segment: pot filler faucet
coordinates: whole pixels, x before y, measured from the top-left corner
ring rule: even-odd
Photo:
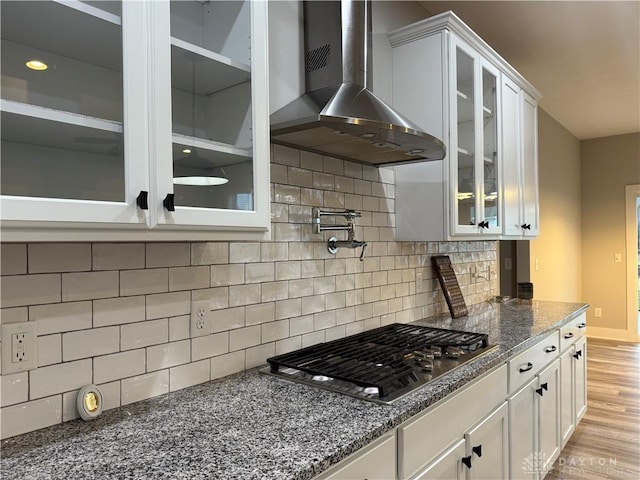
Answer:
[[[339,248],[362,248],[360,257],[360,261],[363,261],[364,253],[367,246],[367,242],[355,240],[355,218],[362,216],[362,213],[352,210],[334,211],[330,211],[314,208],[313,211],[313,221],[315,228],[315,233],[320,233],[324,231],[348,231],[348,236],[347,240],[339,240],[335,237],[330,237],[327,243],[327,249],[332,254],[336,254]],[[321,224],[321,216],[341,216],[347,219],[347,225],[325,224]]]

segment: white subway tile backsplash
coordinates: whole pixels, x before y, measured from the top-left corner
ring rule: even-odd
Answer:
[[[164,292],[168,291],[168,268],[160,268],[158,269],[136,270],[128,270],[120,272],[120,296],[128,296],[148,294]]]
[[[169,291],[188,290],[206,288],[210,287],[210,268],[207,266],[196,266],[192,267],[174,267],[169,269]]]
[[[62,339],[60,334],[53,334],[55,335],[38,336],[37,342],[38,354],[38,367],[46,366],[63,362],[62,361]]]
[[[288,184],[295,186],[304,187],[310,187],[314,186],[313,177],[313,172],[309,170],[291,166],[288,169]]]
[[[289,319],[284,319],[286,320],[281,320],[265,323],[261,325],[262,333],[261,342],[266,343],[287,338],[289,335]]]
[[[302,312],[301,305],[301,299],[297,298],[296,299],[280,300],[276,302],[276,306],[275,319],[278,320],[286,318],[295,317],[300,316]]]
[[[229,286],[229,306],[233,307],[254,304],[261,302],[261,284],[252,284],[248,285]]]
[[[69,362],[40,368],[29,371],[30,394],[30,399],[36,399],[81,388],[81,387],[92,383],[92,360],[90,359]]]
[[[308,278],[304,279],[298,279],[290,280],[288,283],[289,292],[288,295],[289,298],[298,298],[313,295],[313,278]]]
[[[239,263],[260,262],[260,243],[231,243],[229,247],[229,263]]]
[[[168,267],[185,266],[190,265],[191,256],[190,243],[185,242],[183,243],[146,243],[146,268]]]
[[[185,292],[163,293],[164,294],[148,295],[146,298],[146,318],[151,319],[178,316],[190,314],[191,310],[190,300],[190,291]]]
[[[220,333],[194,338],[191,341],[192,357],[192,361],[195,361],[224,354],[229,352],[229,333],[227,332]],[[233,330],[230,332],[239,331],[237,330]]]
[[[239,329],[233,330],[229,332],[229,351],[234,351],[259,345],[261,340],[261,330],[260,325],[256,325]]]
[[[267,263],[249,263],[245,264],[245,283],[260,283],[274,281],[275,279],[275,266],[273,262]]]
[[[121,404],[125,405],[164,394],[169,392],[169,370],[162,370],[122,380],[121,385]]]
[[[38,335],[43,335],[92,328],[92,305],[90,301],[84,301],[82,302],[75,302],[61,303],[30,307],[29,310],[29,317],[31,321],[37,321],[37,329]]]
[[[275,355],[275,342],[260,345],[247,349],[245,358],[246,368],[248,369],[260,366],[266,364],[266,359],[270,357]]]
[[[117,270],[140,269],[145,268],[145,245],[142,243],[100,243],[92,245],[92,270]]]
[[[77,409],[77,397],[79,390],[74,391],[65,393],[62,396],[62,421],[65,422],[75,419],[80,418]]]
[[[303,334],[312,332],[314,328],[314,319],[313,315],[306,315],[302,316],[289,319],[290,325],[290,336],[297,336]]]
[[[146,370],[146,359],[145,348],[141,349],[118,353],[110,355],[101,356],[93,358],[93,383],[100,384],[110,382],[124,378],[130,377],[144,373]]]
[[[145,296],[136,296],[132,297],[121,297],[109,299],[93,300],[93,327],[99,327],[113,325],[117,325],[145,320]]]
[[[229,306],[229,287],[218,287],[209,289],[193,290],[191,293],[191,300],[194,301],[204,300],[208,301],[211,309],[214,310],[228,308]]]
[[[338,175],[343,175],[344,171],[344,161],[336,158],[330,157],[323,157],[323,171],[327,173]]]
[[[11,405],[28,401],[28,372],[22,372],[8,375],[2,375],[0,378],[0,406],[4,408]]]
[[[23,322],[27,322],[29,318],[29,311],[28,307],[17,307],[13,308],[5,308],[0,310],[0,324],[5,324]]]
[[[325,336],[326,341],[330,341],[335,340],[346,337],[346,329],[345,325],[339,325],[334,327],[326,329]]]
[[[175,391],[195,385],[206,382],[210,379],[210,361],[209,359],[178,366],[169,369],[169,383],[171,392]]]
[[[326,307],[326,299],[325,295],[315,295],[310,297],[305,297],[301,299],[301,311],[302,315],[306,315],[310,314],[324,311]]]
[[[96,299],[102,298],[117,297],[119,293],[119,276],[117,271],[105,271],[101,272],[73,273],[62,273],[62,301],[67,302],[72,301]]]
[[[9,275],[27,274],[27,244],[20,244],[2,243],[0,246],[0,271],[2,276]]]
[[[106,383],[97,385],[101,392],[103,397],[103,411],[109,410],[120,406],[120,400],[121,388],[120,381],[116,381],[114,382]]]
[[[211,380],[215,380],[215,379],[245,370],[245,350],[238,351],[227,354],[214,357],[210,359],[211,377],[210,375]]]
[[[323,156],[319,154],[311,152],[305,151],[300,151],[300,166],[306,169],[318,171],[322,171],[323,167]]]
[[[71,272],[87,271],[91,269],[91,244],[87,243],[34,243],[28,245],[28,267],[29,273]]]
[[[225,264],[229,263],[229,244],[225,242],[209,242],[205,243],[191,243],[191,265],[210,265]]]
[[[245,280],[244,271],[245,271],[244,264],[230,264],[226,265],[219,265],[211,266],[211,286],[214,287],[243,284]]]
[[[120,341],[120,329],[117,325],[112,327],[94,328],[89,330],[85,330],[66,333],[62,335],[63,355],[63,361],[65,362],[117,352],[119,351]]]
[[[15,405],[0,409],[0,424],[1,432],[0,437],[4,439],[56,424],[62,422],[62,395],[58,395]]]
[[[61,301],[61,274],[37,274],[31,275],[3,276],[0,285],[0,304],[4,308],[10,307],[34,305],[52,303]]]
[[[146,348],[146,364],[147,372],[163,369],[189,363],[191,358],[191,343],[188,339],[186,340],[159,345]]]
[[[124,351],[137,348],[164,343],[168,343],[168,319],[161,319],[159,320],[150,320],[143,322],[127,324],[120,327],[120,349]]]
[[[326,329],[332,327],[336,325],[336,310],[331,310],[333,311],[328,311],[314,314],[314,330],[321,330]]]
[[[169,341],[171,342],[184,339],[189,338],[190,334],[190,315],[184,315],[176,317],[169,318]]]
[[[289,298],[289,290],[287,281],[278,281],[274,282],[268,282],[262,284],[262,302],[270,302],[278,300],[283,300]]]
[[[296,149],[291,148],[279,145],[272,145],[273,151],[272,158],[273,162],[280,164],[294,166],[300,166],[300,151]]]
[[[304,348],[321,343],[325,341],[325,330],[321,330],[302,335],[302,347]]]
[[[301,276],[301,263],[298,261],[288,261],[284,262],[277,262],[275,265],[275,280],[286,280],[299,279]]]
[[[276,302],[271,302],[265,303],[247,306],[245,311],[246,319],[246,326],[250,326],[267,322],[272,322],[275,318],[276,306]]]
[[[215,333],[240,328],[245,326],[245,308],[248,309],[253,306],[248,306],[246,307],[239,307],[221,310],[214,312],[213,311],[212,333]]]

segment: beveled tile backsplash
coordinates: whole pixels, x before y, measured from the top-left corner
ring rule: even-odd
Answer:
[[[395,242],[395,188],[392,168],[375,168],[274,145],[272,153],[272,242],[201,242],[37,244],[2,244],[1,322],[38,321],[39,368],[33,372],[2,376],[2,439],[78,417],[74,410],[76,391],[83,385],[94,382],[102,388],[106,408],[112,408],[200,383],[263,364],[267,357],[395,322],[407,322],[446,311],[446,304],[430,265],[431,254],[449,254],[468,305],[482,302],[497,293],[497,280],[487,281],[489,269],[496,271],[496,242]],[[363,262],[359,260],[360,250],[340,249],[336,256],[326,252],[327,237],[345,233],[314,234],[311,219],[313,206],[331,209],[354,208],[364,214],[356,220],[356,239],[369,242]],[[211,304],[213,323],[210,336],[189,339],[190,301],[206,299]],[[477,269],[478,281],[471,282],[470,268]]]

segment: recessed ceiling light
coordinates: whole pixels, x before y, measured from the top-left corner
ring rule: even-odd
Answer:
[[[26,66],[30,69],[38,71],[42,71],[47,69],[49,67],[45,63],[39,60],[30,60],[25,63]]]
[[[366,139],[374,138],[376,135],[375,133],[371,132],[367,132],[360,134],[360,137]]]
[[[192,150],[188,148],[184,148],[182,151],[182,153],[186,154],[190,154]]]
[[[228,179],[223,177],[207,176],[186,176],[184,177],[174,177],[173,182],[176,185],[199,186],[211,186],[222,185],[228,183]]]

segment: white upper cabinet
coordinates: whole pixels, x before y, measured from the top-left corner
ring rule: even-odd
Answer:
[[[507,220],[513,224],[513,214],[531,224],[526,236],[537,235],[537,160],[536,111],[523,113],[520,96],[526,97],[535,108],[539,93],[458,18],[451,11],[396,30],[388,34],[393,50],[393,106],[424,129],[441,135],[447,145],[447,155],[443,161],[396,166],[396,199],[397,239],[411,241],[488,238],[495,239],[514,234],[506,224]],[[514,105],[514,112],[505,112],[504,85],[507,80],[516,86],[518,100]],[[514,169],[517,186],[507,185],[504,175]],[[517,235],[522,236],[523,229],[518,228]]]
[[[108,2],[2,2],[2,205],[3,237],[8,240],[62,239],[73,228],[75,239],[163,239],[182,238],[210,238],[213,230],[228,238],[240,238],[244,235],[266,235],[269,227],[269,160],[266,1],[160,1]],[[46,70],[32,70],[24,64],[31,59],[48,64]]]

